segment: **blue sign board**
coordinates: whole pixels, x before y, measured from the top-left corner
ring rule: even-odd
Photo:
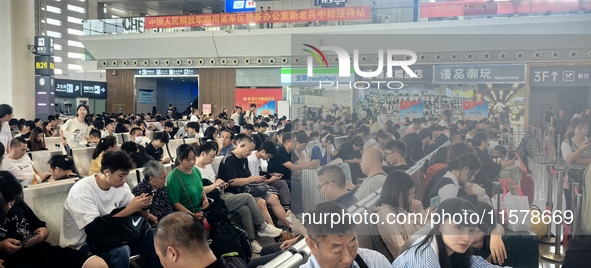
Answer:
[[[256,11],[256,4],[254,0],[226,0],[225,2],[226,6],[225,7],[225,12],[227,13],[240,12],[249,12]]]

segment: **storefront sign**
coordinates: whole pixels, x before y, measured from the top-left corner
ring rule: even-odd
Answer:
[[[103,82],[83,81],[81,81],[81,96],[83,97],[87,97],[93,99],[106,99],[107,97],[107,83]]]
[[[480,101],[464,101],[462,111],[463,109],[464,115],[466,120],[478,120],[489,117],[488,116],[489,106],[488,102]]]
[[[322,84],[319,82],[334,82],[335,86],[337,82],[340,83],[338,89],[348,89],[349,83],[354,81],[354,76],[347,77],[343,77],[339,76],[339,68],[314,68],[313,70],[314,76],[308,76],[307,73],[308,73],[306,68],[281,68],[281,84],[291,86],[303,85],[319,87]],[[351,73],[353,73],[353,69],[351,69]]]
[[[412,65],[408,67],[418,76],[415,78],[412,77],[400,67],[398,66],[393,67],[392,77],[387,77],[385,67],[381,74],[377,76],[370,78],[360,76],[356,74],[356,81],[399,81],[405,83],[428,83],[430,84],[433,80],[433,65]],[[361,66],[360,69],[365,72],[371,72],[377,70],[377,66]]]
[[[587,65],[583,66],[530,66],[530,85],[533,86],[591,86],[591,65]]]
[[[525,83],[526,79],[526,64],[494,64],[492,65],[436,65],[434,68],[434,74],[433,83],[438,84],[480,84],[489,83],[493,84],[508,83]]]
[[[277,109],[276,102],[282,100],[283,94],[282,88],[236,88],[235,93],[235,98],[236,106],[240,106],[244,111],[248,110],[252,103],[256,104],[257,108],[257,115],[271,115],[277,113]]]
[[[255,1],[251,0],[226,0],[225,3],[225,12],[228,13],[237,12],[241,12],[256,11],[256,5]]]
[[[169,28],[188,27],[209,26],[244,25],[249,24],[272,23],[302,22],[317,21],[334,21],[357,20],[370,20],[370,6],[358,6],[356,7],[330,8],[322,9],[294,10],[237,13],[229,14],[214,14],[192,15],[170,16],[145,17],[144,29],[161,28]]]
[[[424,116],[424,102],[420,101],[401,101],[400,104],[400,122],[406,121],[406,117],[407,118],[411,120],[416,118],[420,118]]]
[[[138,94],[139,92],[139,103],[144,104],[151,104],[155,103],[154,98],[154,90],[148,89],[139,89]]]
[[[164,75],[162,76],[191,75],[196,75],[197,73],[197,69],[137,69],[139,70],[135,70],[135,75],[141,76],[142,75],[155,76]]]

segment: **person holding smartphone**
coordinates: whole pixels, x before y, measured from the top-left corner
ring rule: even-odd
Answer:
[[[85,267],[108,267],[104,260],[97,256],[92,256],[84,252],[69,248],[64,248],[57,246],[53,246],[45,241],[49,235],[49,231],[44,222],[38,218],[28,205],[19,197],[22,196],[22,188],[20,183],[15,176],[6,171],[0,171],[0,215],[0,268],[3,263],[8,267],[21,266],[46,267],[70,267],[74,268]]]

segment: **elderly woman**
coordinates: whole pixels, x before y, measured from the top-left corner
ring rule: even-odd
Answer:
[[[173,212],[172,207],[168,199],[167,189],[165,185],[167,178],[167,174],[164,165],[157,161],[151,160],[144,165],[143,176],[144,178],[132,191],[135,196],[139,196],[144,193],[149,195],[153,194],[152,201],[152,205],[148,208],[150,212],[160,220],[167,215]]]

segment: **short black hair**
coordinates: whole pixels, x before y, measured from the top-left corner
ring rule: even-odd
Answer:
[[[488,137],[487,133],[483,132],[477,132],[473,137],[471,141],[471,145],[474,147],[480,147],[483,141],[488,141]]]
[[[323,167],[318,171],[318,177],[326,175],[334,181],[336,185],[340,188],[345,188],[346,186],[346,176],[341,168],[335,165],[327,165]]]
[[[133,134],[137,131],[139,131],[143,133],[144,132],[140,129],[142,128],[137,127],[133,127],[129,132],[130,135],[133,136],[135,135]]]
[[[22,199],[22,192],[23,194],[22,186],[18,179],[14,175],[8,171],[0,171],[0,205],[2,208],[6,206],[8,203],[17,199]],[[0,209],[0,215],[4,217],[7,213],[2,209]]]
[[[200,128],[200,126],[198,122],[188,122],[186,125],[187,128],[191,128],[196,130],[195,131],[199,132]]]
[[[49,166],[53,169],[53,168],[58,167],[63,170],[68,170],[72,171],[75,170],[75,165],[73,160],[72,157],[64,155],[53,155],[48,162]]]
[[[43,120],[39,118],[35,118],[34,121],[34,123],[38,123],[39,122]]]
[[[403,157],[407,156],[406,155],[406,145],[403,141],[399,140],[393,140],[391,141],[390,141],[384,145],[384,150],[388,150],[394,152],[398,152]]]
[[[297,142],[303,144],[307,144],[310,140],[308,136],[305,132],[301,132],[303,133],[298,133],[296,134],[296,138]]]
[[[295,137],[295,135],[294,134],[290,132],[285,132],[287,133],[283,134],[282,139],[282,143],[284,144],[288,142],[289,141],[293,140]],[[279,136],[279,133],[278,134]]]
[[[243,127],[245,131],[246,130],[249,130],[254,131],[254,126],[251,124],[247,124]]]
[[[166,144],[169,142],[170,138],[170,136],[166,133],[162,132],[158,132],[154,134],[154,136],[153,140],[158,140],[163,143]]]
[[[110,151],[105,153],[104,152],[101,162],[101,173],[105,170],[110,170],[111,172],[122,171],[128,172],[136,167],[134,163],[128,154],[122,151]]]
[[[170,121],[166,121],[164,126],[167,127],[174,128],[174,124]]]
[[[27,145],[27,141],[22,137],[17,137],[13,139],[12,140],[10,143],[10,149],[15,148],[22,145],[23,144]]]
[[[47,118],[48,121],[51,121],[56,120],[56,117],[53,115],[49,115]]]
[[[351,142],[351,144],[357,147],[363,147],[364,143],[363,139],[361,137],[357,136],[356,137],[355,136]]]
[[[93,129],[89,132],[89,136],[98,138],[100,139],[102,135],[100,131],[96,129]]]
[[[130,154],[130,153],[137,152],[138,148],[137,144],[135,142],[129,141],[127,142],[122,143],[120,147],[121,151],[123,151]]]
[[[262,143],[257,151],[260,151],[265,150],[266,153],[274,156],[277,155],[277,146],[273,141],[267,140]]]
[[[201,153],[205,152],[206,154],[213,150],[214,151],[217,153],[217,148],[213,143],[209,142],[203,142],[197,149],[197,156],[200,156],[201,154]]]
[[[237,144],[244,142],[255,143],[255,142],[253,138],[243,133],[239,133],[241,134],[237,134],[234,139],[236,144]]]
[[[197,151],[197,150],[194,146],[187,144],[182,144],[177,148],[176,153],[177,157],[176,159],[175,166],[179,166],[177,165],[180,164],[180,160],[181,161],[188,158],[191,152],[192,152],[196,155],[194,156],[198,156]]]
[[[93,122],[93,125],[95,129],[99,129],[99,130],[104,128],[105,127],[105,123],[101,120],[95,120],[97,121]]]
[[[421,139],[430,138],[432,139],[433,138],[433,134],[431,130],[427,128],[423,129],[421,129],[418,134],[419,134],[419,135]]]

